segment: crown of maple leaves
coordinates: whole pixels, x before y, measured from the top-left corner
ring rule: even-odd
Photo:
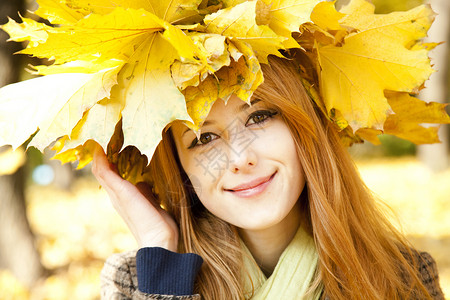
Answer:
[[[340,127],[344,140],[348,144],[363,139],[378,143],[377,135],[387,133],[418,143],[432,143],[438,141],[436,128],[423,128],[420,123],[450,123],[450,119],[441,104],[428,104],[412,97],[433,72],[427,53],[437,44],[423,44],[419,40],[425,36],[435,16],[429,6],[423,5],[409,11],[380,15],[374,14],[374,6],[364,0],[353,0],[338,12],[333,3],[314,0],[257,0],[253,1],[231,0],[178,0],[172,1],[142,0],[37,0],[39,8],[34,14],[56,25],[52,27],[24,17],[20,24],[11,20],[2,27],[14,41],[29,41],[28,46],[21,53],[52,60],[52,66],[34,66],[36,74],[45,76],[4,87],[0,91],[0,144],[20,145],[39,129],[29,144],[42,150],[57,139],[58,159],[64,162],[79,160],[81,168],[90,161],[95,142],[106,148],[119,124],[124,135],[117,148],[133,145],[151,159],[165,126],[176,119],[183,120],[195,130],[200,127],[216,98],[227,99],[233,94],[248,102],[256,88],[264,81],[260,63],[267,63],[267,55],[282,56],[279,50],[297,49],[305,54],[313,65],[313,71],[303,67],[302,77],[309,93],[326,115]]]

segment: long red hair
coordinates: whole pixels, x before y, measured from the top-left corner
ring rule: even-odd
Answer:
[[[312,287],[322,284],[329,299],[407,299],[411,298],[432,299],[417,274],[416,257],[403,236],[397,232],[377,206],[371,193],[362,181],[358,172],[346,149],[341,143],[338,130],[308,96],[303,86],[295,62],[270,56],[270,65],[262,65],[265,82],[255,91],[254,96],[274,106],[283,117],[296,143],[298,153],[306,178],[306,187],[299,199],[308,226],[315,241],[319,256],[319,261],[316,280]],[[240,268],[242,258],[237,231],[233,226],[219,219],[207,211],[198,199],[179,161],[170,128],[164,134],[150,165],[152,181],[161,204],[172,214],[180,228],[179,252],[196,252],[205,260],[196,282],[195,291],[207,299],[243,299]]]

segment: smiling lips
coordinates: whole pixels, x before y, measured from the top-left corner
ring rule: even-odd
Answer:
[[[249,182],[233,187],[235,188],[229,189],[225,189],[225,191],[230,192],[239,197],[246,197],[244,198],[252,197],[258,195],[263,192],[270,183],[275,176],[277,172],[276,172],[271,175],[266,177],[258,178]]]

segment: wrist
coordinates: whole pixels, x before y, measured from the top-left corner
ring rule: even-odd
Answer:
[[[171,236],[166,238],[160,239],[151,238],[145,239],[141,239],[138,243],[139,248],[152,247],[159,247],[173,252],[177,252],[178,248],[178,237],[175,237]]]

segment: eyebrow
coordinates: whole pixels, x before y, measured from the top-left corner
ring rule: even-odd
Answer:
[[[259,99],[253,99],[252,101],[251,99],[250,105],[247,103],[242,104],[239,109],[239,111],[243,111],[247,109],[257,103],[263,100]]]
[[[247,103],[242,104],[239,108],[238,111],[239,112],[241,112],[247,109],[257,103],[263,100],[259,99],[253,99],[252,101],[251,99],[250,105]],[[205,126],[216,123],[214,122],[216,121],[210,121],[206,120],[202,125],[203,126]],[[192,131],[190,130],[192,129],[188,128],[183,132],[182,136],[184,136],[187,132]]]

